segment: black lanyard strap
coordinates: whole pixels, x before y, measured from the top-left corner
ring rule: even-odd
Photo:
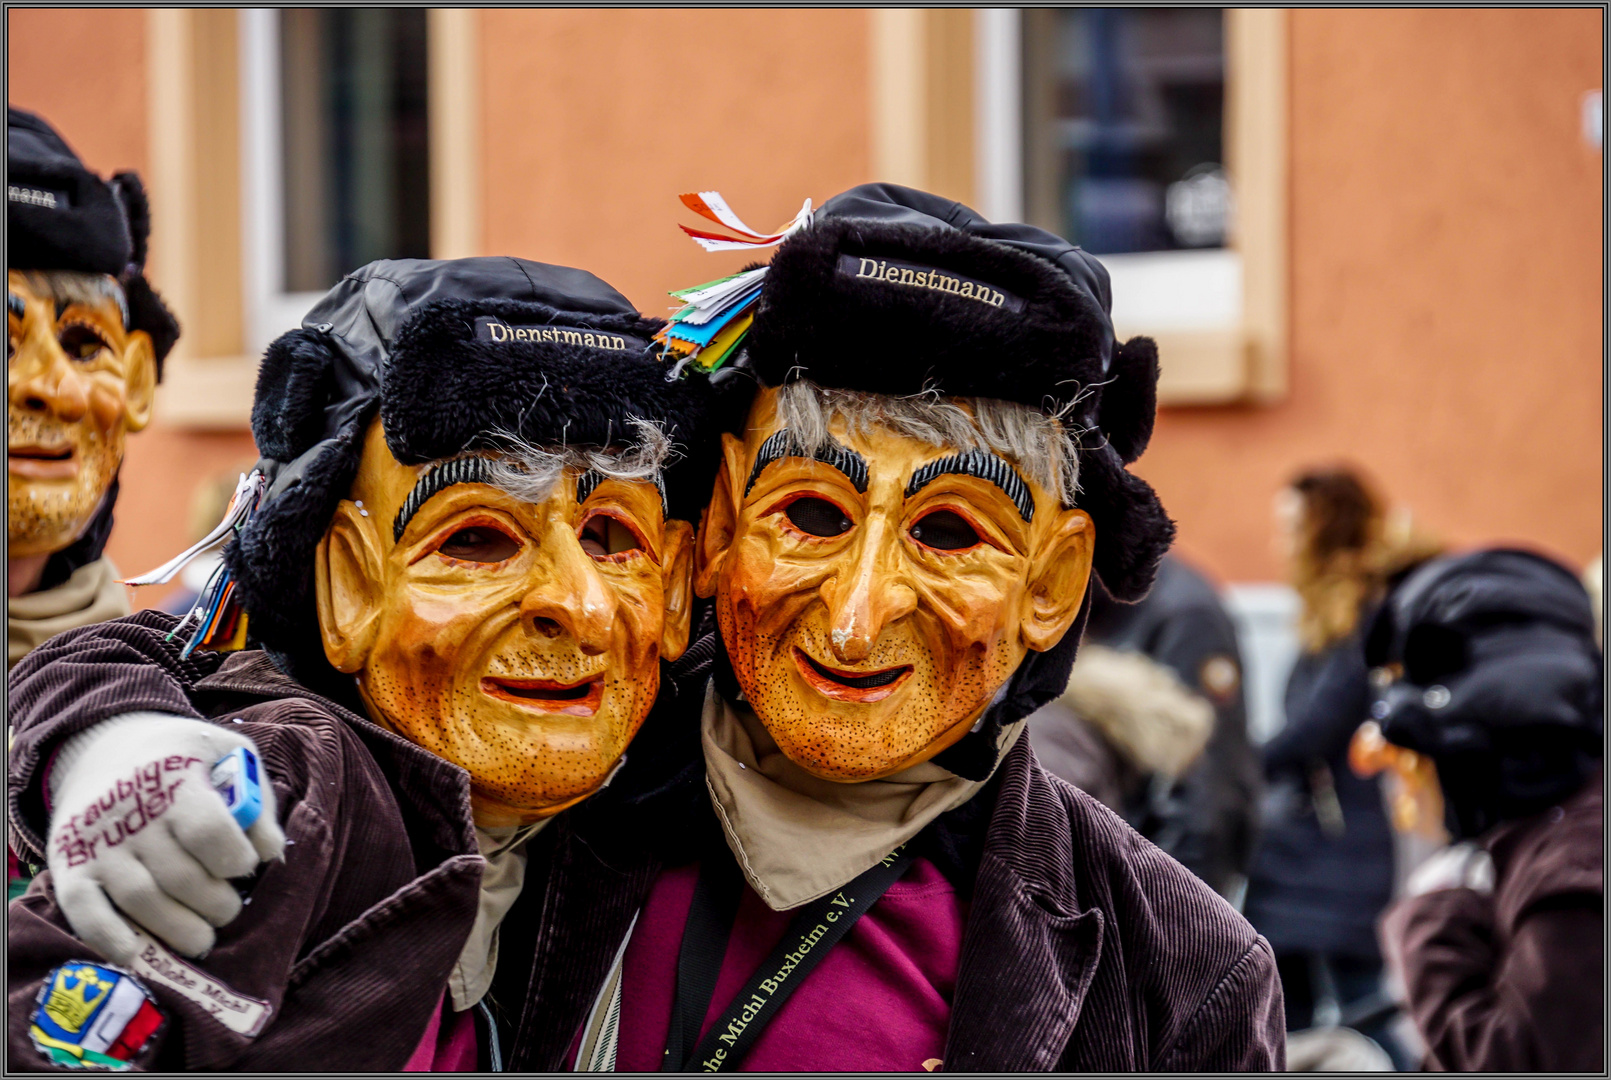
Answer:
[[[743,888],[743,881],[735,862],[723,850],[708,852],[702,863],[678,956],[677,983],[666,1048],[660,1071],[681,1071],[690,1049],[697,1043],[702,1021],[713,997]]]
[[[838,891],[806,905],[794,916],[784,937],[718,1017],[706,1035],[685,1058],[682,1050],[695,1040],[712,997],[736,911],[736,895],[731,907],[700,912],[702,891],[708,905],[719,883],[713,874],[709,891],[704,890],[707,879],[703,869],[679,956],[678,983],[663,1070],[716,1072],[736,1069],[769,1022],[822,959],[868,909],[905,873],[914,858],[902,846]]]

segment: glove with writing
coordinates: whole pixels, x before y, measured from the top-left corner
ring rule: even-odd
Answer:
[[[54,759],[48,779],[51,813],[47,855],[57,902],[78,938],[114,963],[130,963],[137,950],[136,937],[118,910],[185,956],[202,956],[214,945],[215,931],[239,915],[242,899],[227,879],[250,874],[261,861],[281,856],[285,843],[267,776],[261,778],[262,811],[250,829],[242,830],[209,778],[214,764],[239,746],[257,750],[245,735],[203,721],[147,711],[115,717],[67,741]]]

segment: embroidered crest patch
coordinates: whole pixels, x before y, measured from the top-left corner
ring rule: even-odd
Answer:
[[[84,961],[73,961],[53,969],[40,991],[28,1033],[35,1047],[51,1063],[68,1067],[122,1071],[131,1068],[134,1060],[150,1043],[167,1019],[147,990],[133,975],[111,966]]]

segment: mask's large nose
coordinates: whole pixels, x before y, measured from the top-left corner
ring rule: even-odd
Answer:
[[[851,566],[825,581],[820,592],[829,612],[831,648],[837,660],[853,664],[866,659],[886,626],[916,609],[916,592],[902,579],[899,529],[883,515],[874,513],[865,518],[853,551],[847,555]]]
[[[35,317],[25,321],[24,335],[8,367],[8,397],[13,407],[33,412],[47,413],[72,424],[82,419],[88,411],[88,383],[79,374],[51,332],[46,319]]]
[[[523,625],[534,636],[553,638],[569,632],[585,655],[601,655],[609,649],[617,614],[617,602],[573,532],[565,525],[552,528],[544,540],[547,556],[535,571],[536,581],[523,599],[520,608]]]

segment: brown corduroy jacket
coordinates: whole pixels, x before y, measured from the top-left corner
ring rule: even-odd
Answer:
[[[252,901],[199,966],[240,993],[268,1000],[275,1011],[255,1040],[227,1031],[185,997],[152,987],[173,1022],[150,1068],[395,1070],[414,1049],[472,923],[480,877],[464,772],[287,679],[259,652],[178,660],[178,644],[162,641],[171,619],[144,613],[54,638],[15,670],[9,683],[15,740],[9,764],[11,842],[29,857],[41,860],[45,814],[38,790],[42,765],[59,741],[112,715],[147,709],[241,724],[263,751],[291,846],[286,862],[269,866],[253,886]],[[1285,1025],[1270,946],[1217,895],[1094,800],[1043,772],[1022,740],[1004,762],[966,925],[944,1065],[945,1070],[1256,1070],[1283,1068]],[[498,971],[488,999],[502,1032],[505,1069],[527,1071],[567,1069],[566,1055],[660,866],[651,854],[587,835],[585,817],[567,813],[533,839],[523,893],[502,924]],[[44,1065],[27,1039],[26,1022],[41,981],[58,962],[94,956],[71,936],[52,896],[48,871],[11,908],[8,1042],[13,1066]]]
[[[1400,901],[1384,915],[1382,931],[1387,952],[1401,963],[1409,1011],[1426,1044],[1428,1070],[1496,1072],[1601,1072],[1604,1068],[1603,916],[1603,775],[1596,775],[1582,790],[1561,805],[1535,817],[1498,826],[1481,839],[1494,861],[1495,879],[1492,896],[1464,888],[1443,889]]]

